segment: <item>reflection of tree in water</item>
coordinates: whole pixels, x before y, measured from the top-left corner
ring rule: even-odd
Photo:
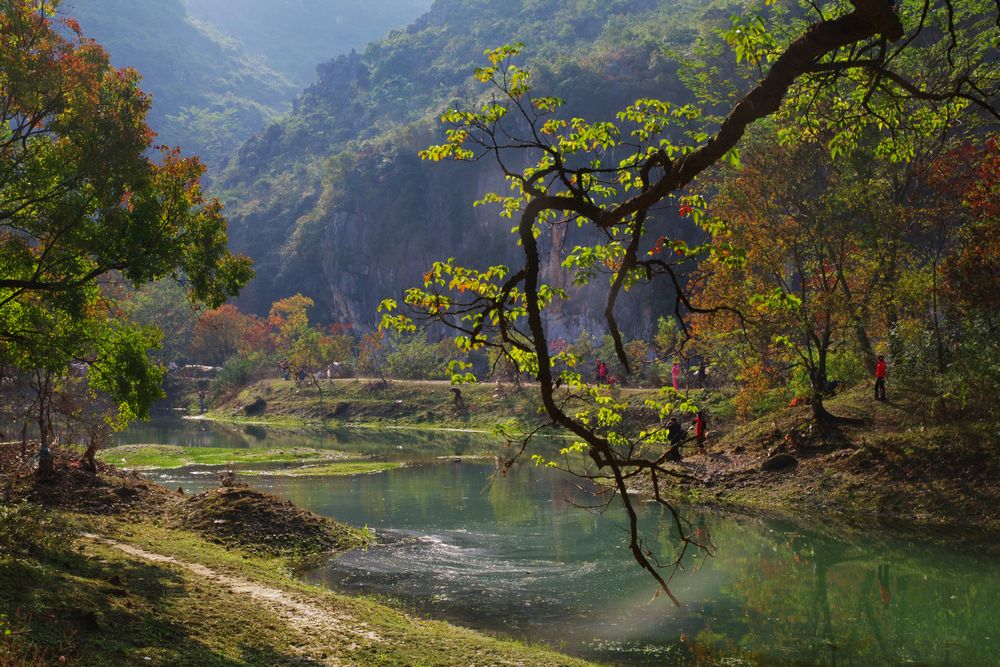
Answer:
[[[258,442],[265,440],[267,436],[267,430],[261,426],[249,424],[244,426],[244,432]]]
[[[998,648],[1000,590],[988,563],[963,562],[961,567],[950,567],[956,558],[910,545],[904,552],[888,543],[872,550],[873,540],[856,544],[809,532],[772,533],[772,539],[763,538],[763,531],[735,531],[719,525],[712,530],[720,539],[720,565],[734,574],[731,603],[743,607],[742,628],[732,621],[715,639],[733,650],[753,646],[760,652],[810,664],[835,666],[909,663],[990,665]],[[741,533],[750,536],[741,542]]]

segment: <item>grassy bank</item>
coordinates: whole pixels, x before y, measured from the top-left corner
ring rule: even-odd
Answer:
[[[314,384],[297,386],[291,381],[268,379],[253,384],[225,403],[214,408],[207,414],[208,418],[240,422],[258,422],[281,426],[291,426],[324,423],[334,426],[363,426],[382,425],[456,429],[491,432],[499,424],[511,422],[523,425],[535,424],[540,421],[536,389],[511,385],[476,384],[453,387],[448,382],[392,380],[385,384],[365,379],[337,379],[322,381],[322,400]]]
[[[340,452],[307,448],[273,449],[252,449],[187,447],[150,444],[148,445],[128,445],[106,449],[98,453],[98,460],[123,468],[132,469],[169,469],[196,465],[211,466],[234,465],[251,465],[267,463],[290,463],[313,464],[318,462],[348,459],[348,454]]]
[[[683,466],[700,481],[676,489],[676,495],[687,500],[787,512],[852,516],[859,521],[883,520],[916,526],[972,528],[1000,532],[1000,424],[959,416],[942,415],[929,400],[917,394],[900,394],[883,403],[872,400],[866,387],[846,390],[828,401],[828,409],[837,419],[827,425],[813,422],[810,406],[783,407],[749,423],[739,424],[732,418],[733,407],[721,393],[692,392],[711,420],[708,454],[690,453]],[[449,385],[441,382],[393,381],[386,385],[351,379],[325,382],[322,408],[315,388],[272,379],[252,385],[209,416],[228,421],[256,420],[280,424],[323,423],[328,429],[343,425],[388,428],[408,427],[492,430],[498,424],[513,421],[523,426],[539,424],[537,392],[531,387],[473,385],[461,387],[461,403],[457,403]],[[643,399],[656,396],[656,390],[624,389],[623,395],[634,407],[627,417],[640,423],[651,418],[641,408]],[[785,455],[788,466],[764,471],[764,461]]]
[[[41,483],[28,476],[4,477],[5,503],[0,509],[0,665],[229,665],[377,664],[388,665],[576,665],[585,663],[539,648],[490,637],[444,623],[419,619],[370,600],[344,596],[298,581],[291,573],[293,563],[310,552],[340,550],[364,543],[365,534],[294,507],[291,503],[246,489],[222,489],[188,498],[104,466],[98,477],[73,469],[63,460],[53,481]],[[263,549],[261,536],[287,531]],[[88,493],[93,503],[80,502]],[[89,507],[84,514],[72,508]]]
[[[375,461],[370,462],[360,461],[354,461],[319,465],[309,465],[277,470],[243,471],[241,475],[256,476],[321,477],[373,474],[400,468],[404,464],[397,462]]]
[[[683,463],[700,481],[683,487],[681,495],[688,499],[801,514],[830,514],[855,522],[893,524],[927,534],[926,527],[962,531],[987,531],[1000,535],[1000,424],[966,417],[949,419],[934,414],[934,406],[918,395],[898,395],[885,402],[872,401],[866,388],[857,388],[836,396],[826,404],[835,419],[826,425],[814,422],[809,405],[783,409],[747,424],[711,433],[707,455],[692,452]],[[770,468],[766,462],[782,464]]]
[[[6,658],[37,655],[41,664],[60,663],[83,665],[149,664],[166,666],[348,664],[418,665],[585,664],[548,651],[488,637],[444,623],[416,619],[371,601],[334,594],[321,588],[300,584],[274,561],[245,555],[210,543],[195,534],[145,523],[96,522],[90,517],[68,515],[70,524],[142,550],[130,553],[102,540],[80,538],[64,553],[40,553],[28,558],[0,561],[0,605],[13,611],[8,620],[13,637],[7,641]],[[147,553],[170,558],[151,560]]]
[[[401,467],[400,463],[381,461],[357,460],[360,456],[337,451],[299,447],[276,449],[186,447],[167,445],[144,444],[119,446],[99,452],[98,460],[129,470],[147,471],[176,469],[195,466],[214,468],[219,470],[235,468],[241,476],[340,476],[377,473]]]

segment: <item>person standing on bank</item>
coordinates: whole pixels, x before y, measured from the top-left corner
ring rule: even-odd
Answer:
[[[698,411],[693,421],[696,443],[703,454],[705,450],[706,430],[706,422],[702,412]]]
[[[883,355],[879,355],[877,361],[875,372],[875,384],[874,389],[875,399],[883,401],[886,399],[885,388],[885,379],[887,366]]]

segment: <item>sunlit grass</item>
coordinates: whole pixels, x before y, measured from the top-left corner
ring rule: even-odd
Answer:
[[[347,458],[347,454],[335,451],[305,448],[267,449],[214,448],[204,447],[186,447],[171,445],[128,445],[104,450],[97,455],[100,460],[123,468],[138,469],[166,469],[197,465],[205,466],[278,463],[300,463],[329,461]]]

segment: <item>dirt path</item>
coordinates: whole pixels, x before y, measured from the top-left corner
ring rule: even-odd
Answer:
[[[358,641],[367,644],[381,642],[382,638],[368,627],[366,623],[343,613],[337,613],[298,598],[286,591],[227,574],[222,574],[203,565],[152,552],[108,538],[85,532],[82,536],[95,542],[117,549],[130,556],[153,563],[166,564],[182,569],[200,578],[228,589],[234,594],[247,596],[268,609],[289,626],[303,636],[303,643],[298,648],[300,654],[325,665],[354,664],[350,659],[330,655],[330,647],[337,644],[329,639],[339,636],[348,640],[339,645],[353,651],[360,647]]]

